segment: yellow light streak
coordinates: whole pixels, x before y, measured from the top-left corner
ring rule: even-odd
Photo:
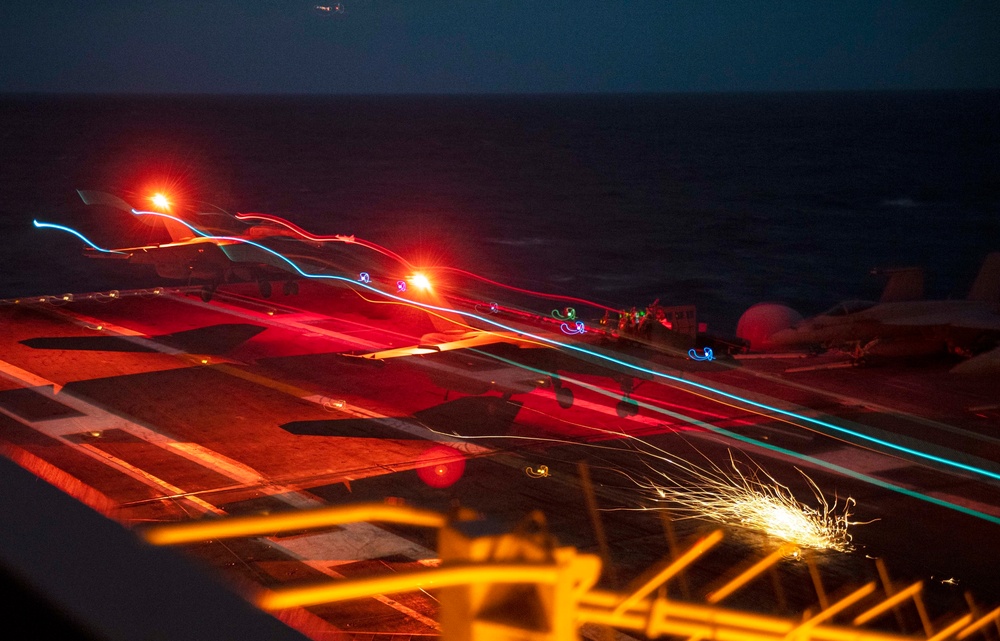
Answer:
[[[701,556],[724,537],[721,530],[717,530],[701,539],[685,553],[671,562],[649,579],[633,590],[631,594],[620,602],[615,608],[614,613],[621,614],[627,611],[634,605],[649,595],[654,590],[674,576]]]
[[[853,625],[862,625],[888,611],[903,601],[922,591],[923,581],[919,581],[901,591],[891,596],[884,601],[854,618]]]
[[[380,504],[359,504],[357,505],[305,510],[262,516],[253,516],[188,522],[151,528],[142,533],[145,540],[155,545],[171,545],[227,538],[268,535],[283,531],[323,527],[347,523],[377,521],[400,523],[441,529],[448,521],[444,515],[435,512],[405,507]]]
[[[969,625],[972,620],[972,614],[966,614],[934,635],[928,638],[927,641],[942,641],[956,633],[963,628]]]
[[[983,616],[965,628],[957,635],[957,639],[963,640],[985,626],[992,621],[1000,620],[1000,606],[989,613]]]
[[[389,575],[323,583],[319,585],[265,592],[258,595],[255,600],[258,607],[269,611],[343,601],[378,594],[389,594],[420,589],[439,589],[445,587],[478,583],[520,583],[553,584],[560,578],[560,568],[554,564],[507,564],[469,563],[464,564],[417,570]]]
[[[712,604],[718,603],[737,590],[762,572],[776,563],[782,558],[794,552],[797,546],[791,543],[786,543],[764,558],[753,565],[720,588],[710,593],[707,597],[707,601]]]
[[[646,599],[636,604],[626,612],[615,612],[615,606],[622,600],[618,594],[601,590],[591,590],[581,599],[577,612],[577,621],[606,625],[640,631],[652,638],[664,635],[672,637],[696,637],[721,641],[781,641],[801,626],[793,620],[709,606],[669,600],[662,598]],[[909,637],[849,627],[830,626],[818,624],[804,632],[804,638],[820,641],[906,641]]]
[[[836,615],[875,591],[876,587],[874,582],[869,582],[846,596],[842,599],[824,609],[816,615],[805,621],[793,630],[788,632],[784,639],[793,639],[802,632],[811,630],[825,621],[830,619]]]

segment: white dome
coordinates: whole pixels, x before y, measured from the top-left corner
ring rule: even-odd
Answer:
[[[803,316],[790,307],[777,303],[760,303],[753,306],[743,313],[738,322],[736,331],[737,337],[747,342],[751,350],[766,350],[771,347],[769,338],[777,332],[792,327],[803,320]]]

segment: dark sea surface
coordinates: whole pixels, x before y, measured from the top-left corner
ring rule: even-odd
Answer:
[[[32,219],[74,226],[101,246],[128,246],[163,239],[122,212],[88,208],[77,198],[76,189],[105,190],[135,201],[152,186],[168,184],[188,201],[232,211],[278,214],[317,234],[352,234],[384,245],[414,261],[452,265],[521,287],[589,298],[616,306],[643,306],[658,298],[665,304],[694,304],[712,332],[732,335],[741,312],[758,301],[782,301],[805,314],[819,312],[842,298],[877,298],[882,282],[868,273],[874,267],[924,266],[932,297],[964,297],[985,254],[1000,249],[1000,92],[953,92],[543,96],[189,97],[0,96],[0,298],[117,289],[168,283],[81,256],[82,242],[67,234],[32,227]]]

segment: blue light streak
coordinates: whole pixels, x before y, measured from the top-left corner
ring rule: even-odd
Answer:
[[[502,330],[520,335],[529,340],[585,355],[590,358],[606,362],[629,371],[641,373],[696,389],[749,406],[843,434],[921,459],[995,480],[1000,480],[999,473],[904,446],[825,421],[796,413],[753,400],[703,384],[622,360],[610,355],[593,351],[579,344],[568,343],[523,331],[492,319],[469,312],[406,299],[381,290],[369,284],[359,283],[362,287],[389,299],[450,315],[457,315],[475,319]],[[134,214],[154,215],[169,218],[186,226],[196,233],[208,239],[249,244],[273,255],[288,265],[295,272],[306,278],[331,280],[357,286],[358,282],[343,276],[328,274],[312,274],[304,271],[293,261],[276,251],[258,243],[244,238],[209,235],[177,217],[166,214],[133,210]],[[705,424],[705,428],[734,439],[809,460],[805,455],[795,453]],[[53,225],[45,225],[73,233],[83,239],[79,233],[64,227]],[[577,331],[570,330],[573,334],[582,333],[582,322],[578,322]],[[922,496],[899,488],[900,493]],[[115,252],[111,250],[102,249],[86,241],[99,251]]]
[[[359,278],[359,282],[364,283],[366,284],[371,282],[371,280],[370,276],[368,272],[361,272]]]
[[[703,355],[699,355],[696,349],[688,349],[688,355],[691,360],[698,361],[711,361],[715,359],[713,350],[709,347],[705,347],[703,351]]]
[[[101,248],[85,237],[84,235],[77,231],[68,227],[56,224],[41,222],[37,220],[33,220],[33,225],[37,228],[49,228],[56,229],[67,232],[81,239],[86,244],[92,248],[102,253],[125,254],[125,252]]]

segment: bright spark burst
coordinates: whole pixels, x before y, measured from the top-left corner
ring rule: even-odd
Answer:
[[[799,501],[787,486],[779,482],[757,465],[746,465],[744,470],[730,455],[729,471],[712,464],[712,471],[703,470],[683,461],[672,461],[690,481],[658,471],[655,478],[631,479],[641,488],[647,490],[655,501],[669,504],[669,509],[685,518],[705,518],[730,526],[740,527],[762,532],[778,540],[794,544],[800,548],[848,552],[852,550],[849,526],[857,523],[850,520],[854,499],[850,498],[830,504],[814,481],[800,470],[818,505],[814,507]]]

